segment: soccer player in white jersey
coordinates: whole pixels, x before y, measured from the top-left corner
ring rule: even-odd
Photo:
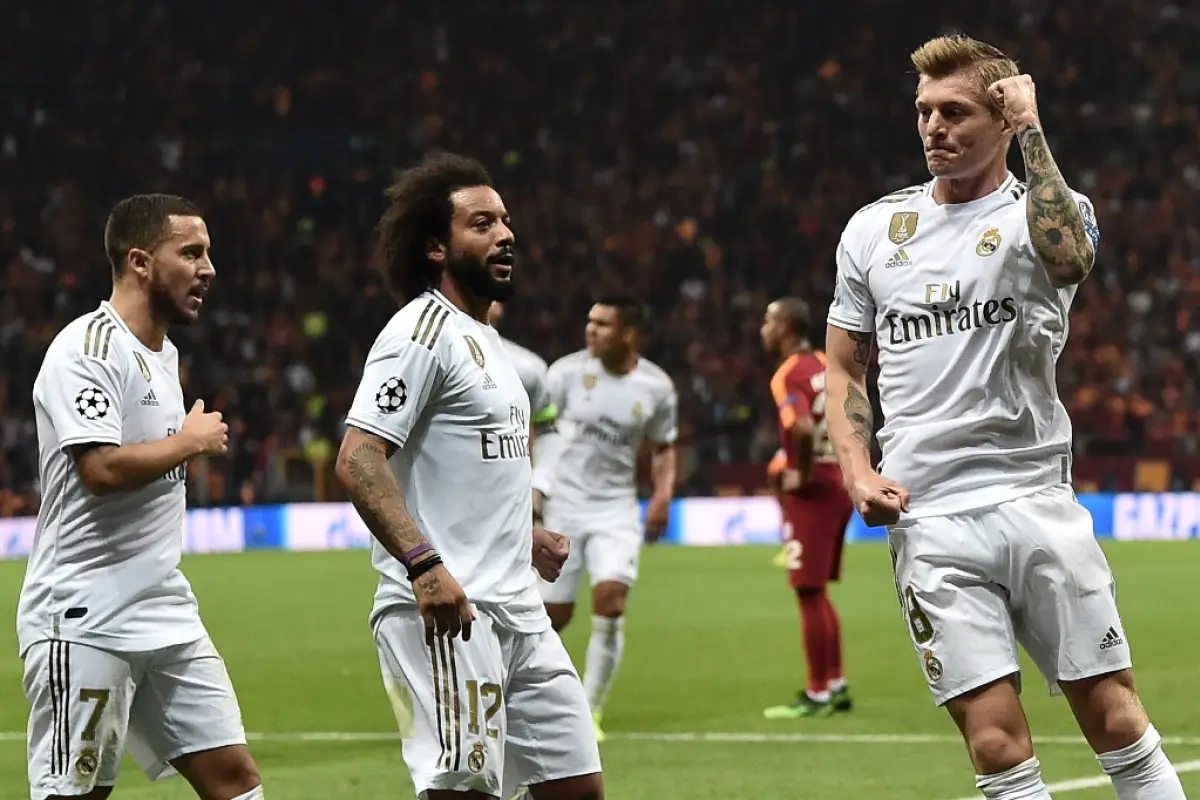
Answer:
[[[1071,424],[1056,391],[1055,365],[1067,338],[1069,308],[1077,285],[1092,269],[1100,236],[1090,200],[1069,188],[1051,155],[1038,113],[1033,81],[998,49],[961,35],[934,38],[915,51],[917,128],[933,181],[886,196],[860,210],[847,224],[837,251],[837,281],[826,340],[828,417],[849,492],[868,525],[887,524],[898,593],[917,656],[936,703],[945,706],[966,740],[980,790],[986,798],[1048,798],[1019,697],[1018,641],[1029,651],[1054,693],[1063,693],[1120,800],[1177,800],[1184,792],[1135,691],[1128,645],[1115,602],[1113,578],[1086,512],[1071,489]],[[883,455],[877,473],[869,463],[872,411],[865,382],[874,340],[880,353],[878,385],[885,423],[878,435]],[[1027,183],[1018,183],[1005,164],[1014,137],[1024,158]]]
[[[194,323],[214,276],[208,232],[197,208],[186,199],[166,195],[138,195],[119,202],[108,217],[104,239],[114,278],[111,299],[66,326],[50,344],[33,388],[43,500],[18,606],[17,625],[26,696],[30,704],[28,773],[32,800],[63,797],[108,798],[115,784],[123,754],[128,751],[151,780],[181,773],[204,800],[263,798],[260,776],[247,748],[238,702],[224,665],[202,622],[190,584],[179,569],[184,531],[186,463],[194,457],[226,451],[227,428],[219,412],[206,412],[200,400],[186,413],[178,372],[178,351],[166,336],[169,326]]]
[[[548,366],[545,360],[529,349],[502,336],[501,341],[512,363],[529,398],[531,410],[531,429],[535,440],[553,429],[557,416],[557,407],[549,393],[548,378]],[[504,305],[498,301],[492,303],[489,314],[489,323],[494,328],[498,327],[504,316]],[[531,442],[531,456],[536,453],[536,444]]]
[[[583,678],[599,739],[605,738],[601,725],[603,705],[613,685],[623,655],[625,610],[629,591],[636,581],[642,535],[636,491],[637,460],[643,444],[651,448],[652,492],[645,518],[645,538],[654,542],[666,529],[676,475],[677,395],[669,375],[637,352],[645,315],[641,302],[632,296],[616,295],[600,298],[590,310],[585,332],[586,348],[555,362],[549,369],[551,396],[560,413],[556,430],[544,436],[535,470],[534,484],[547,527],[569,534],[573,545],[562,575],[555,583],[542,582],[542,595],[556,630],[562,630],[570,622],[584,569],[592,583],[592,626]]]
[[[404,172],[388,193],[391,202],[378,227],[378,259],[391,287],[408,302],[383,328],[368,355],[337,462],[337,475],[374,538],[371,557],[380,577],[370,618],[387,693],[395,710],[410,776],[421,799],[505,797],[521,785],[537,800],[598,800],[603,794],[599,753],[582,684],[540,601],[535,571],[554,580],[566,559],[568,540],[534,526],[528,437],[529,399],[497,333],[487,324],[489,303],[511,296],[515,241],[508,213],[486,170],[473,160],[442,153]]]

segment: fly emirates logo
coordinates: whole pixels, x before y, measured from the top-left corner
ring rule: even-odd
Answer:
[[[899,345],[941,337],[969,333],[973,330],[998,327],[1014,322],[1018,315],[1016,300],[1012,297],[995,298],[964,303],[961,298],[961,281],[950,283],[933,283],[924,285],[923,305],[929,307],[927,312],[906,315],[896,312],[888,312],[884,314],[889,344]]]

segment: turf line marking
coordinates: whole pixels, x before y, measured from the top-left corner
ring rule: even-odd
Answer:
[[[1056,794],[1110,786],[1110,779],[1106,774],[1094,777],[1084,778],[1063,781],[1046,785],[1048,791]],[[1191,760],[1174,764],[1177,774],[1200,771],[1200,760]],[[983,796],[978,794],[956,799],[957,800],[980,800]]]
[[[861,745],[877,744],[892,745],[948,744],[961,745],[961,738],[956,735],[924,734],[856,734],[852,733],[754,732],[610,732],[607,738],[618,741],[677,743],[727,743],[761,744],[821,743]],[[246,735],[250,741],[285,742],[386,742],[399,740],[398,734],[389,732],[252,732]],[[1086,746],[1085,741],[1079,736],[1035,736],[1035,745]],[[1162,738],[1165,746],[1200,746],[1200,737],[1167,736]],[[0,742],[25,742],[26,732],[0,732]],[[1200,770],[1200,765],[1187,770]]]

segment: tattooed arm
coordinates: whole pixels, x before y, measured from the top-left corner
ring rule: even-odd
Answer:
[[[1027,177],[1026,214],[1033,247],[1054,284],[1059,287],[1079,283],[1087,277],[1094,263],[1095,253],[1078,203],[1063,177],[1052,155],[1039,122],[1035,118],[1016,126],[1018,140],[1025,162]]]
[[[871,333],[851,331],[831,325],[827,327],[826,350],[826,415],[832,441],[844,474],[848,482],[858,475],[873,472],[870,453],[873,430],[873,410],[867,397],[866,376],[875,335]]]
[[[403,494],[388,464],[388,460],[397,447],[382,437],[348,425],[336,462],[335,473],[370,532],[393,557],[400,561],[402,555],[426,542],[407,510]]]

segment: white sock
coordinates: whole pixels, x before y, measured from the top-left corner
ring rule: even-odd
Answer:
[[[1041,776],[1039,760],[1034,757],[1004,772],[976,777],[976,786],[988,800],[1051,800],[1051,796]]]
[[[623,655],[624,637],[624,623],[623,618],[592,617],[592,630],[587,649],[585,670],[583,681],[589,705],[593,711],[600,711],[611,689]]]
[[[1153,725],[1149,725],[1143,736],[1135,743],[1122,749],[1098,755],[1097,758],[1105,773],[1109,775],[1118,800],[1187,800],[1178,775],[1161,747],[1161,737]]]
[[[828,683],[827,690],[830,692],[835,692],[839,691],[847,686],[847,682],[844,677],[832,680]]]
[[[264,800],[265,796],[263,791],[263,787],[260,785],[249,791],[232,799],[235,800]]]

